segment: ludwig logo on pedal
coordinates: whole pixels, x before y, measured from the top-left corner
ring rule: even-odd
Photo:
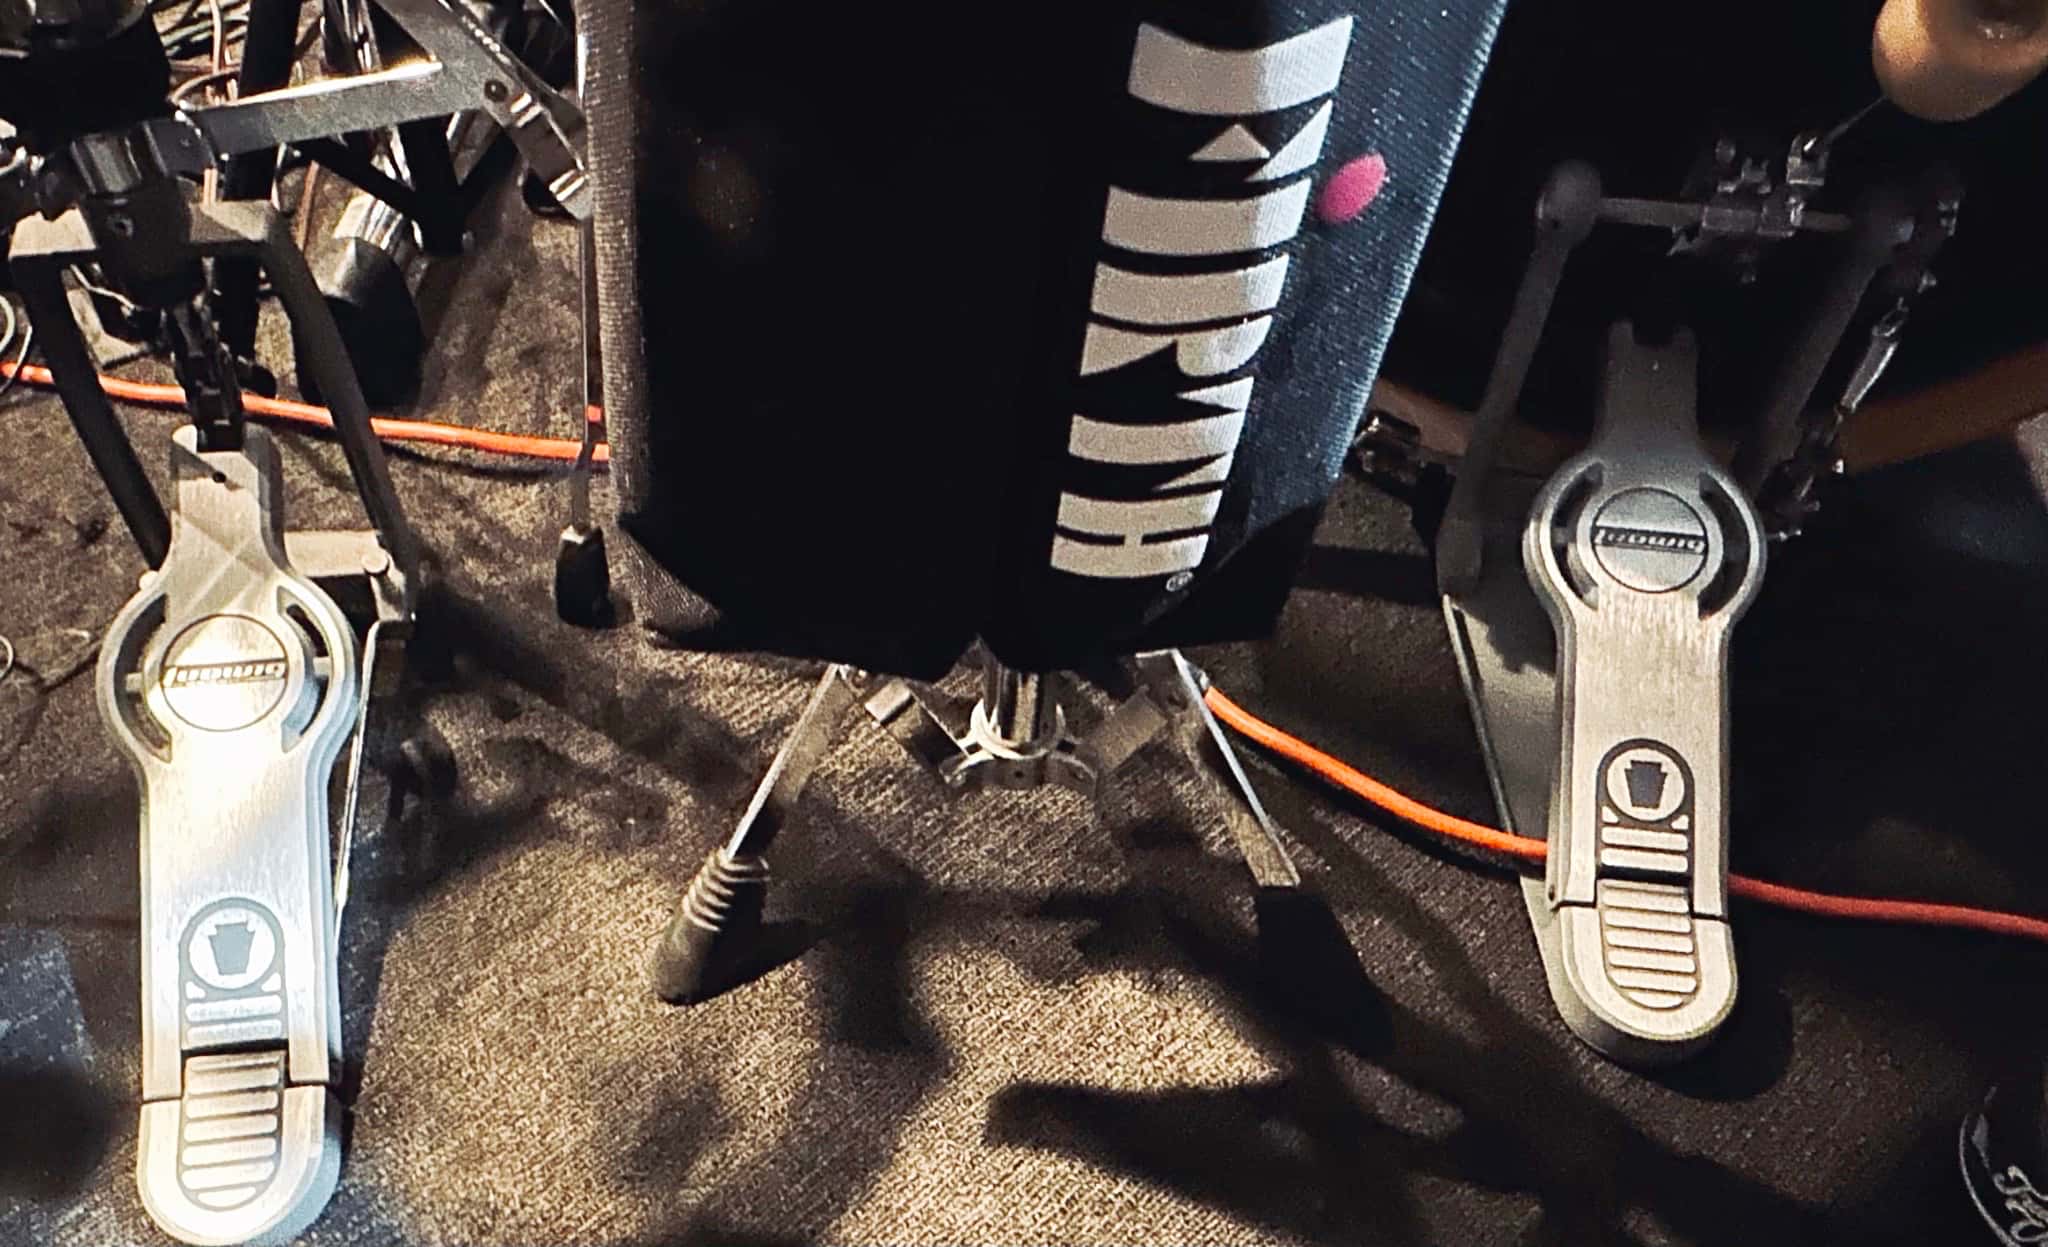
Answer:
[[[187,665],[167,669],[165,679],[166,687],[185,687],[204,684],[244,683],[283,678],[288,668],[284,659],[273,659],[264,661],[202,665]]]
[[[1127,87],[1144,133],[1117,145],[1131,167],[1109,187],[1078,375],[1050,563],[1055,570],[1093,578],[1128,579],[1189,573],[1201,563],[1255,389],[1257,360],[1273,325],[1333,110],[1354,23],[1347,16],[1266,46],[1244,50],[1208,48],[1154,24],[1138,28]]]
[[[222,614],[205,617],[186,628],[167,650],[159,681],[165,702],[178,717],[195,728],[212,731],[233,731],[250,726],[271,712],[285,693],[290,667],[285,648],[272,631],[248,616]]]
[[[2011,1165],[1991,1180],[1999,1196],[2003,1197],[2006,1210],[2015,1219],[1998,1229],[2009,1242],[2017,1244],[2034,1244],[2048,1242],[2048,1197],[2039,1190],[2025,1171],[2016,1165]]]
[[[1665,490],[1645,487],[1623,491],[1607,501],[1593,519],[1591,542],[1600,565],[1617,580],[1630,588],[1649,593],[1667,592],[1688,585],[1705,567],[1710,546],[1705,520],[1681,498]]]

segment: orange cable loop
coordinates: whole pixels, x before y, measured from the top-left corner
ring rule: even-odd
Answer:
[[[1308,770],[1329,783],[1418,826],[1478,848],[1532,862],[1546,860],[1548,844],[1543,840],[1516,835],[1451,815],[1405,795],[1250,713],[1213,686],[1204,699],[1218,719],[1256,744]],[[2048,943],[2048,919],[1959,905],[1829,894],[1732,874],[1728,885],[1735,896],[1788,910],[1834,918],[1968,929]]]

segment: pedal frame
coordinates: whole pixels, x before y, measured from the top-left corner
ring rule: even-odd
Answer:
[[[1559,745],[1551,792],[1544,902],[1554,913],[1557,947],[1545,949],[1554,997],[1569,1027],[1600,1051],[1647,1063],[1684,1056],[1713,1035],[1735,1006],[1736,968],[1727,910],[1728,650],[1730,630],[1760,590],[1766,558],[1761,520],[1736,481],[1704,452],[1694,419],[1697,351],[1687,333],[1658,348],[1640,344],[1626,323],[1612,331],[1598,427],[1588,449],[1559,468],[1539,494],[1524,527],[1523,567],[1556,633]]]
[[[377,575],[380,592],[396,591],[393,614],[410,617],[418,578],[418,544],[397,498],[358,383],[336,325],[304,257],[290,237],[287,221],[265,202],[192,203],[190,242],[201,258],[253,258],[269,276],[288,317],[306,345],[306,360],[327,402],[354,484],[389,566]],[[170,541],[167,515],[96,375],[96,367],[71,311],[62,273],[74,264],[93,261],[99,251],[81,212],[73,208],[54,219],[30,217],[16,224],[7,264],[28,307],[60,396],[79,436],[149,565],[160,565]]]
[[[301,1005],[274,1070],[258,1062],[231,1070],[194,1067],[182,1048],[182,1023],[170,1044],[152,1034],[164,1010],[159,958],[183,955],[187,932],[144,900],[144,1108],[136,1175],[145,1205],[164,1230],[190,1243],[285,1242],[317,1219],[339,1178],[341,1109],[328,1091],[341,1071],[338,936],[370,697],[395,685],[399,666],[389,660],[409,635],[418,583],[418,545],[396,496],[358,384],[334,321],[282,218],[265,202],[190,204],[189,244],[200,256],[252,258],[267,274],[306,350],[303,359],[327,400],[370,530],[282,532],[275,453],[259,429],[245,429],[244,452],[229,451],[203,478],[186,477],[181,488],[242,490],[266,515],[261,561],[286,569],[301,606],[316,620],[330,656],[357,652],[349,618],[314,581],[364,583],[367,635],[346,696],[328,695],[320,709],[318,748],[289,784],[304,791],[304,874],[289,885],[307,896],[321,934],[314,961],[295,951],[279,993],[288,999],[306,994],[290,984],[316,980],[317,1008]],[[63,271],[99,253],[83,214],[75,208],[54,218],[29,217],[16,226],[8,262],[35,322],[66,411],[153,571],[110,630],[99,673],[103,717],[137,771],[143,798],[144,895],[151,894],[150,842],[169,838],[160,821],[151,835],[151,792],[164,793],[164,775],[114,703],[132,672],[148,687],[147,656],[126,643],[141,614],[162,602],[181,573],[161,570],[174,545],[174,522],[146,475],[100,384],[64,288]],[[181,1097],[201,1085],[241,1087],[228,1095],[278,1095],[282,1129],[323,1140],[286,1180],[275,1180],[230,1217],[198,1207],[179,1184],[177,1139]],[[342,747],[351,735],[338,854],[329,816],[329,792]],[[191,424],[177,431],[179,463],[201,462]],[[304,683],[287,649],[287,685]],[[232,766],[215,779],[232,783]]]
[[[1515,410],[1571,254],[1599,223],[1666,228],[1700,219],[1698,206],[1605,197],[1598,171],[1582,161],[1556,165],[1537,201],[1535,246],[1521,280],[1436,542],[1438,586],[1446,623],[1502,821],[1516,835],[1549,839],[1563,732],[1571,717],[1558,693],[1556,627],[1524,569],[1527,547],[1525,524],[1541,485],[1500,466],[1497,451]],[[1802,411],[1861,294],[1915,233],[1895,197],[1881,189],[1860,200],[1853,217],[1828,220],[1826,231],[1846,239],[1808,328],[1775,375],[1749,432],[1751,474],[1771,466],[1788,418]],[[1588,1043],[1624,1064],[1651,1065],[1682,1058],[1710,1038],[1712,1028],[1681,1038],[1639,1039],[1583,1008],[1568,965],[1550,880],[1563,890],[1573,868],[1561,860],[1541,878],[1523,877],[1523,891],[1550,987],[1568,1027]],[[1746,530],[1755,519],[1754,506],[1744,509]],[[1725,860],[1714,868],[1725,890]],[[1810,213],[1802,230],[1819,224]],[[1738,471],[1723,479],[1747,481]]]
[[[240,451],[201,452],[189,424],[173,433],[173,537],[165,562],[116,616],[103,647],[95,684],[102,718],[137,774],[141,794],[143,1091],[137,1177],[144,1204],[161,1227],[188,1243],[281,1242],[308,1227],[332,1194],[341,1165],[340,1106],[332,1095],[342,1062],[337,915],[333,897],[329,795],[335,766],[361,722],[366,695],[353,627],[339,605],[288,562],[280,501],[282,469],[268,434],[252,427]],[[224,631],[273,650],[200,664],[174,662]],[[237,923],[245,930],[238,971],[221,959],[220,930]],[[324,662],[285,612],[295,607],[317,635]],[[278,693],[259,713],[249,699],[274,677]]]

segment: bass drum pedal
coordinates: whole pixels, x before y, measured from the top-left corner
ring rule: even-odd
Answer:
[[[1680,1059],[1706,1042],[1731,1013],[1738,981],[1727,907],[1728,645],[1731,629],[1761,588],[1765,538],[1755,510],[1734,480],[1701,447],[1695,422],[1697,346],[1683,330],[1664,345],[1646,345],[1626,323],[1612,330],[1596,430],[1590,448],[1561,467],[1539,494],[1523,534],[1524,570],[1554,625],[1557,649],[1558,760],[1551,787],[1546,886],[1529,900],[1552,993],[1567,1025],[1590,1045],[1620,1060],[1646,1065]]]
[[[111,624],[96,676],[102,718],[136,769],[141,791],[143,1066],[137,1177],[144,1206],[166,1233],[192,1244],[279,1243],[309,1227],[337,1185],[341,1161],[341,1110],[332,1088],[342,1060],[336,916],[331,875],[329,788],[336,761],[360,718],[361,673],[354,630],[331,598],[286,562],[278,454],[264,430],[249,426],[242,450],[201,452],[190,425],[174,433],[172,538],[167,556]]]

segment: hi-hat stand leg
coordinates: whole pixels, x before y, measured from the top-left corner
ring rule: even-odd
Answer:
[[[1232,836],[1256,884],[1262,889],[1292,889],[1301,886],[1301,877],[1285,847],[1278,830],[1263,807],[1223,729],[1205,703],[1206,677],[1178,651],[1161,651],[1139,655],[1137,665],[1146,680],[1149,694],[1162,703],[1176,744],[1221,810]]]
[[[673,1003],[695,1003],[718,989],[717,972],[730,964],[732,955],[758,932],[769,876],[765,855],[795,806],[811,776],[841,734],[848,713],[860,699],[859,678],[848,666],[829,667],[757,788],[746,811],[726,844],[713,851],[694,877],[651,958],[651,980],[658,996]]]
[[[1302,882],[1278,831],[1259,800],[1225,734],[1203,700],[1207,678],[1177,650],[1141,653],[1133,661],[1140,685],[1079,742],[1076,755],[1095,774],[1104,778],[1119,771],[1140,748],[1165,732],[1223,813],[1229,832],[1256,884],[1263,889],[1296,888]]]

